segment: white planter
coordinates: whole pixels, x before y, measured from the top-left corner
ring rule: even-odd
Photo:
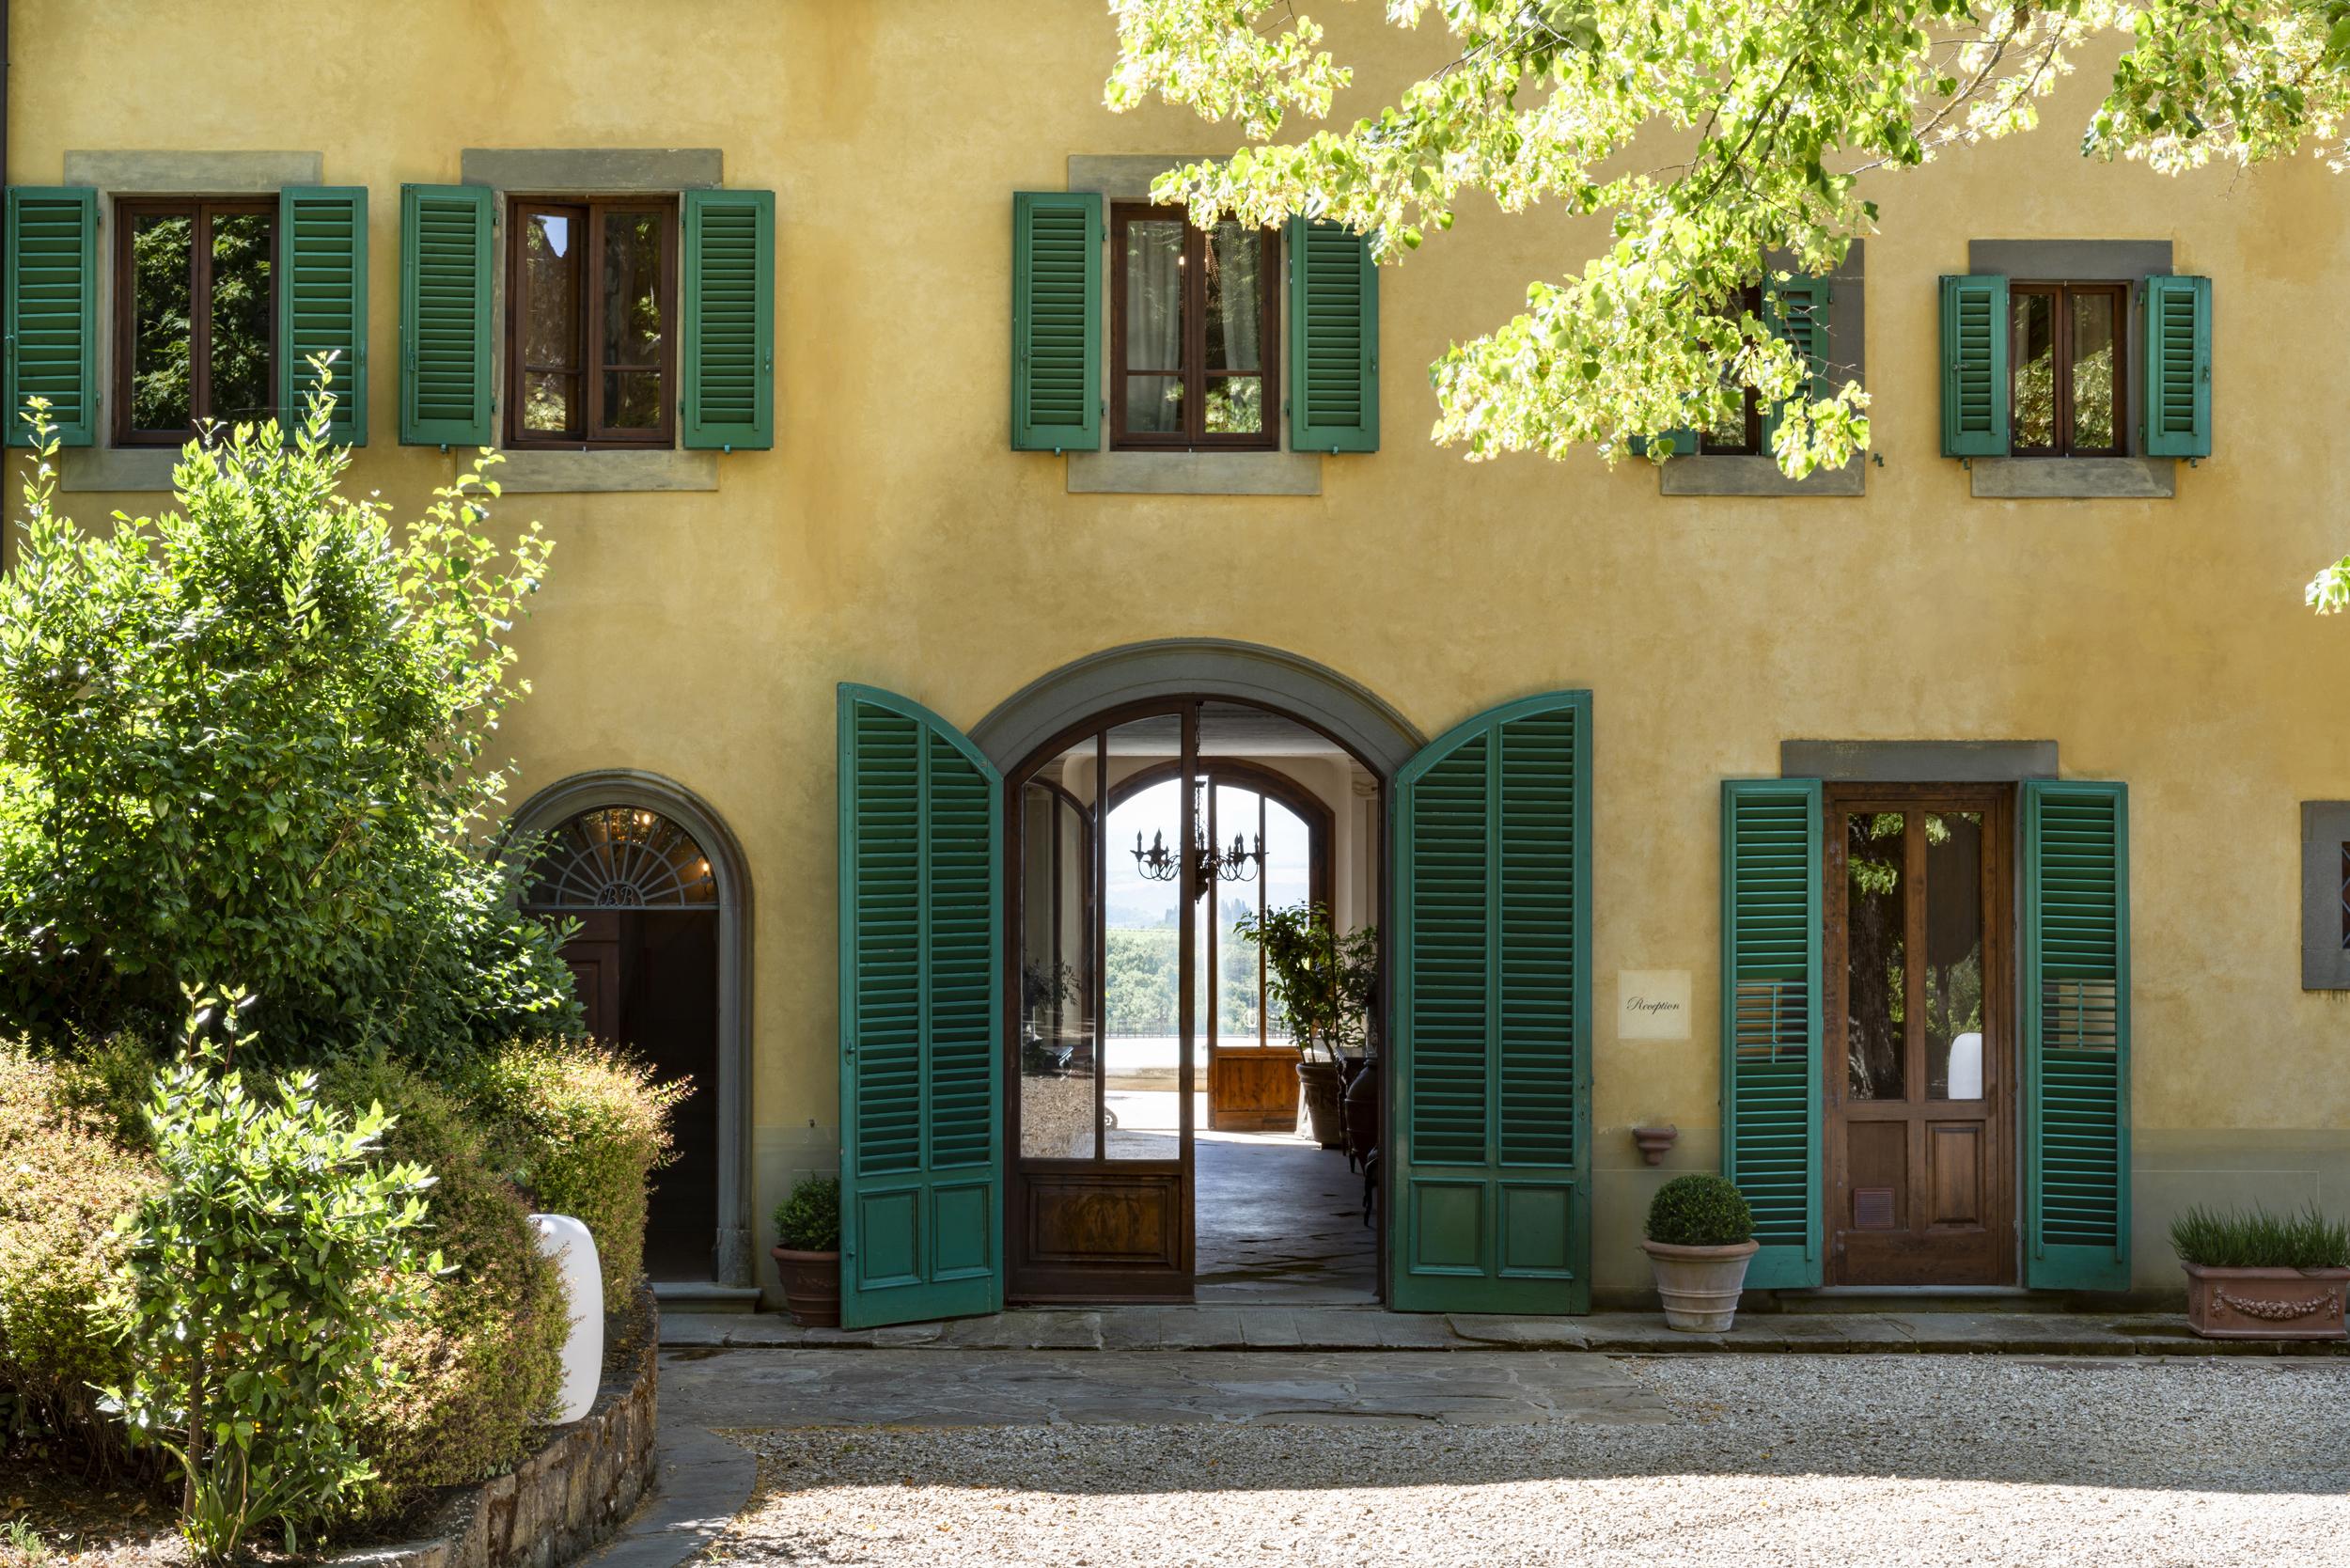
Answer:
[[[529,1217],[539,1231],[540,1255],[555,1259],[568,1296],[571,1325],[562,1355],[562,1382],[556,1421],[564,1425],[584,1419],[593,1405],[601,1381],[604,1320],[600,1261],[592,1236],[583,1222],[570,1215],[534,1215]]]

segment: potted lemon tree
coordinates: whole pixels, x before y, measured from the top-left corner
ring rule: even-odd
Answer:
[[[2319,1340],[2345,1338],[2345,1293],[2350,1291],[2350,1223],[2326,1217],[2312,1204],[2295,1215],[2281,1217],[2257,1206],[2249,1214],[2190,1207],[2172,1219],[2170,1237],[2188,1278],[2188,1323],[2194,1333],[2206,1338]]]
[[[1748,1263],[1760,1246],[1753,1238],[1753,1215],[1747,1200],[1734,1184],[1716,1174],[1687,1174],[1668,1180],[1657,1192],[1649,1210],[1644,1243],[1669,1328],[1696,1332],[1721,1332],[1731,1327]]]
[[[836,1326],[839,1324],[840,1188],[837,1176],[810,1176],[801,1180],[773,1215],[779,1245],[772,1248],[788,1307],[796,1322],[805,1326]]]

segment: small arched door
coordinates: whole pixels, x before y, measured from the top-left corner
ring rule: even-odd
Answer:
[[[636,806],[601,806],[571,815],[547,835],[523,902],[526,912],[577,927],[562,952],[574,976],[591,1036],[630,1049],[665,1079],[691,1077],[693,1090],[672,1117],[675,1161],[656,1175],[650,1201],[643,1266],[654,1281],[710,1281],[717,1270],[713,1240],[720,1233],[719,1043],[720,893],[710,856],[682,826],[658,811]]]

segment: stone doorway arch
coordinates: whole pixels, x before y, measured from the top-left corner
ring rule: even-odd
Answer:
[[[712,1283],[733,1290],[753,1288],[750,1151],[750,946],[752,893],[746,860],[737,839],[715,810],[685,786],[647,771],[615,768],[574,775],[532,795],[514,815],[509,837],[528,838],[554,832],[591,813],[618,808],[650,813],[684,835],[708,861],[709,891],[714,894],[716,932],[716,1198],[713,1216]]]

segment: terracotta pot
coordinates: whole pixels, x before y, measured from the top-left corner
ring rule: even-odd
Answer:
[[[2190,1263],[2183,1265],[2188,1278],[2188,1324],[2195,1334],[2207,1338],[2288,1340],[2340,1340],[2345,1338],[2345,1297],[2350,1295],[2350,1267],[2302,1271],[2285,1268],[2207,1268]]]
[[[787,1305],[794,1320],[803,1326],[836,1327],[840,1322],[839,1255],[838,1251],[801,1251],[776,1247],[770,1251],[776,1262]]]
[[[1331,1062],[1300,1060],[1297,1067],[1303,1099],[1308,1114],[1313,1137],[1322,1148],[1336,1150],[1345,1147],[1345,1126],[1339,1069]]]
[[[1700,1247],[1680,1246],[1645,1241],[1640,1244],[1651,1258],[1653,1272],[1668,1327],[1679,1331],[1723,1332],[1731,1327],[1748,1262],[1760,1245],[1751,1239],[1732,1246]]]

